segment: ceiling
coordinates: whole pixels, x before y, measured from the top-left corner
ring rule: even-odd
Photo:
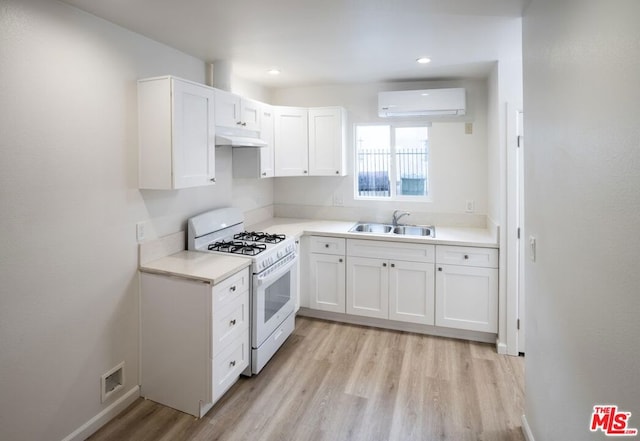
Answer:
[[[301,85],[474,77],[486,77],[495,61],[512,55],[515,40],[519,43],[520,37],[513,34],[517,30],[526,0],[213,0],[63,0],[67,3],[208,62],[224,60],[230,63],[234,75],[268,87],[280,87]],[[415,62],[421,56],[430,57],[432,62],[423,66]],[[275,76],[266,74],[270,68],[279,68],[282,74]]]

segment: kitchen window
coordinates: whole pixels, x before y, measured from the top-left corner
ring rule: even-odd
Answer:
[[[356,124],[355,129],[355,175],[358,179],[355,183],[355,198],[360,199],[401,200],[427,200],[429,195],[429,183],[428,179],[429,161],[428,125],[393,125],[371,124]]]

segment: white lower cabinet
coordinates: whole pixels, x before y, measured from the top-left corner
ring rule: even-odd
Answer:
[[[493,333],[497,333],[498,315],[498,253],[497,249],[448,246],[437,246],[436,257],[436,315],[435,324],[439,326]]]
[[[347,240],[347,288],[346,292],[347,306],[346,310],[349,314],[430,325],[434,325],[434,245],[429,245],[359,240]]]
[[[349,256],[347,266],[347,306],[346,311],[350,314],[378,318],[388,318],[389,290],[389,274],[386,261],[379,259],[365,257]]]
[[[455,246],[311,236],[309,242],[308,308],[316,310],[334,312],[379,319],[489,333],[497,333],[498,315],[498,250],[493,248]]]
[[[434,325],[434,265],[421,262],[396,261],[390,262],[389,275],[389,319],[406,322]]]
[[[309,299],[309,307],[318,310],[345,313],[345,239],[311,236],[310,241],[311,252],[309,256],[309,283],[308,287]]]
[[[141,300],[141,396],[201,418],[213,405],[235,382],[249,364],[249,271],[245,269],[213,286],[209,283],[191,279],[140,272]]]

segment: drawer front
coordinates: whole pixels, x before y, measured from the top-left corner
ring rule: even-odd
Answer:
[[[215,402],[234,384],[239,376],[249,365],[249,337],[248,330],[245,330],[235,341],[213,359],[212,371],[212,401]]]
[[[470,266],[477,267],[498,268],[498,249],[488,248],[464,247],[440,245],[436,247],[436,260],[437,264],[446,264]]]
[[[375,240],[365,240],[349,239],[347,242],[347,256],[366,257],[384,259],[392,259],[406,261],[428,262],[433,263],[435,259],[435,245],[394,242]]]
[[[317,253],[337,255],[345,255],[346,241],[344,238],[323,237],[319,236],[311,236],[310,241],[310,248],[312,253]]]
[[[213,329],[212,348],[211,353],[214,357],[222,351],[245,331],[249,329],[249,313],[248,306],[249,304],[248,291],[246,291],[232,303],[213,311]]]
[[[219,309],[234,302],[247,291],[249,290],[250,282],[250,277],[248,268],[247,268],[229,277],[213,287],[213,299],[214,311]]]

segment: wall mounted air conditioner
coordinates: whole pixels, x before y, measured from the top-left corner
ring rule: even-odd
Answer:
[[[402,91],[395,91],[379,92],[378,97],[378,113],[380,117],[434,116],[454,116],[465,115],[466,109],[466,94],[464,88],[446,88],[442,89],[433,89]]]

